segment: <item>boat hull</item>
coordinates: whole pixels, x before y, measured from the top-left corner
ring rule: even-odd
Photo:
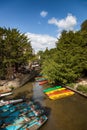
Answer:
[[[42,91],[44,92],[48,92],[54,90],[61,88],[61,86],[56,86],[54,87],[45,89],[45,90]]]
[[[46,80],[39,82],[39,85],[42,85],[48,83],[48,81]]]

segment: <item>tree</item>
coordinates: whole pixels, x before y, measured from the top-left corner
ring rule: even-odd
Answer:
[[[1,49],[3,53],[1,56],[2,56],[2,64],[5,65],[5,68],[7,72],[11,72],[11,76],[14,70],[13,71],[13,67],[16,71],[18,71],[18,67],[22,66],[22,65],[26,64],[30,57],[32,57],[32,49],[31,44],[29,40],[25,35],[25,34],[20,33],[19,30],[15,29],[9,29],[11,28],[5,29],[7,28],[2,29],[4,28],[1,29],[4,30],[4,34],[2,35],[6,34],[5,35],[4,39],[1,38]]]
[[[5,74],[5,64],[3,63],[4,57],[4,52],[5,54],[4,50],[5,46],[4,42],[5,34],[5,30],[2,28],[0,28],[0,77],[3,78]]]
[[[61,35],[61,36],[56,43],[56,49],[54,49],[54,51],[49,50],[49,54],[52,54],[48,57],[47,55],[44,55],[45,58],[44,59],[42,69],[42,73],[47,76],[47,78],[53,82],[59,82],[63,84],[64,84],[68,83],[73,82],[77,79],[84,76],[87,71],[87,31],[85,32],[78,31],[76,32],[71,31],[67,32],[68,31],[63,31]]]
[[[87,59],[86,61],[87,56],[85,55],[86,51],[87,53],[86,48],[83,47],[84,41],[83,37],[81,33],[79,31],[74,33],[75,32],[70,31],[68,32],[64,35],[62,35],[58,42],[57,46],[58,52],[58,58],[56,59],[56,63],[57,61],[59,65],[60,63],[61,69],[63,71],[59,71],[61,72],[61,77],[62,79],[66,79],[66,83],[68,82],[72,82],[79,78],[80,76],[81,78],[84,74],[82,73],[84,69],[85,64],[86,66]]]
[[[87,31],[87,20],[85,20],[81,25],[81,31]]]

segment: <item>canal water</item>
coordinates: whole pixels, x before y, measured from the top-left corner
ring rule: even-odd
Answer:
[[[46,85],[42,86],[41,86],[37,83],[39,82],[30,82],[28,83],[22,87],[18,90],[17,88],[17,92],[23,93],[24,95],[23,91],[24,93],[25,91],[25,95],[28,97],[30,93],[31,90],[32,94],[32,98],[35,100],[40,102],[40,104],[46,108],[48,115],[48,120],[45,125],[42,126],[40,130],[87,130],[87,98],[85,98],[81,96],[80,95],[75,93],[74,95],[60,99],[54,101],[49,99],[48,98],[43,92],[43,88],[44,89],[51,86]]]
[[[46,107],[48,112],[48,122],[40,129],[43,130],[87,130],[87,99],[75,93],[73,96],[67,97],[60,99],[54,101],[49,99],[44,94],[42,90],[46,88],[47,87],[48,87],[47,85],[41,86],[40,86],[37,81],[36,83],[33,83],[33,96],[34,100],[39,101],[42,105]]]

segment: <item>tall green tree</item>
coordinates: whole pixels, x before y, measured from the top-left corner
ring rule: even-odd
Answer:
[[[5,64],[3,63],[4,57],[4,52],[5,54],[4,50],[5,46],[4,42],[5,34],[5,30],[2,28],[0,28],[0,77],[4,77],[5,73]]]
[[[87,20],[85,20],[81,25],[81,31],[87,31]]]
[[[27,62],[32,55],[32,50],[33,50],[31,46],[31,44],[29,40],[25,35],[25,34],[20,33],[20,31],[16,29],[4,28],[5,29],[2,28],[3,31],[4,29],[4,32],[5,33],[1,34],[1,45],[0,43],[1,49],[3,51],[0,51],[4,53],[2,55],[1,53],[2,59],[2,64],[5,65],[6,70],[7,72],[11,72],[12,70],[11,76],[13,72],[13,68],[17,71],[18,71],[18,67],[19,67],[24,64],[27,63]]]
[[[83,32],[79,31],[75,32],[71,31],[67,32],[68,31],[63,31],[61,35],[61,36],[56,43],[56,49],[53,50],[55,50],[48,59],[45,59],[43,63],[42,73],[46,75],[51,82],[59,82],[63,84],[64,84],[68,83],[73,82],[77,79],[84,76],[86,73],[84,72],[87,72],[87,32]],[[50,53],[52,51],[49,51],[49,55]]]

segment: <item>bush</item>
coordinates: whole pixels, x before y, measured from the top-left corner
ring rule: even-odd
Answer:
[[[87,85],[78,85],[77,90],[83,92],[83,93],[87,93]]]
[[[72,88],[74,88],[75,84],[76,83],[71,83],[69,84],[66,85]]]

